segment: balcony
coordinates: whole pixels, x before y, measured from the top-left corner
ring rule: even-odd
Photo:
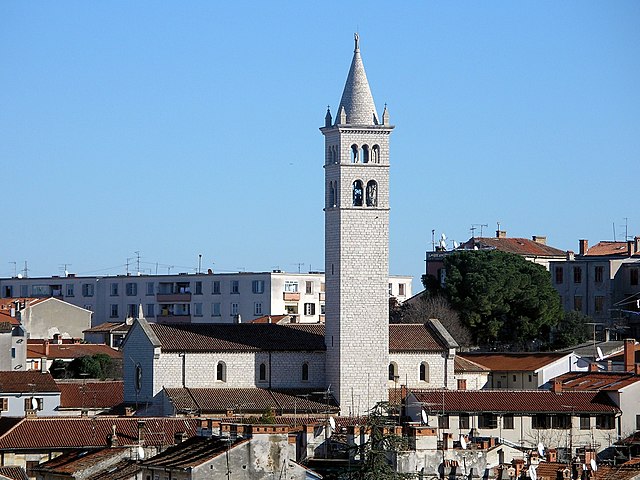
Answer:
[[[181,323],[185,324],[187,323],[191,323],[191,315],[157,315],[157,323]]]
[[[286,301],[299,301],[300,299],[300,293],[298,292],[283,292],[283,300]]]
[[[168,293],[164,294],[158,293],[156,296],[156,301],[159,303],[187,303],[191,301],[191,293]]]

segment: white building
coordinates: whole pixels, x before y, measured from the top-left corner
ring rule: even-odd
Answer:
[[[325,297],[325,273],[291,273],[275,271],[255,273],[248,272],[216,274],[130,275],[78,277],[16,278],[0,279],[0,291],[3,298],[32,297],[53,297],[93,312],[92,326],[108,322],[123,322],[128,317],[137,317],[139,304],[143,305],[145,318],[151,321],[190,323],[231,323],[239,320],[246,321],[265,315],[291,314],[297,322],[317,323],[324,321]],[[412,278],[408,276],[390,276],[385,284],[388,292],[401,302],[412,295]],[[78,332],[90,326],[84,325]]]

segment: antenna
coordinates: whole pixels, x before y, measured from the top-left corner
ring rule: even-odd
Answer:
[[[484,237],[483,236],[483,227],[488,227],[488,224],[472,224],[472,231],[474,231],[478,226],[480,229],[480,238]]]
[[[27,260],[24,261],[23,278],[28,278],[28,271],[29,271],[28,267]]]
[[[135,251],[137,262],[137,270],[136,268],[137,275],[140,275],[140,251]]]
[[[432,229],[431,234],[432,232],[432,251],[435,251],[435,229]]]
[[[293,263],[293,265],[297,265],[298,269],[298,273],[301,273],[301,267],[305,265],[305,263],[301,262],[296,262],[298,263]]]

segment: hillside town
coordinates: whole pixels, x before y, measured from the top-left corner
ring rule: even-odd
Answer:
[[[338,109],[327,109],[321,126],[325,150],[317,152],[318,168],[324,168],[325,265],[322,271],[203,272],[155,274],[127,271],[117,275],[32,277],[18,274],[0,280],[0,451],[0,479],[186,480],[191,479],[355,479],[376,478],[453,479],[565,479],[640,480],[640,235],[620,241],[594,241],[576,238],[576,252],[553,248],[549,237],[510,238],[502,225],[491,235],[474,236],[453,248],[435,240],[427,253],[423,278],[389,274],[390,139],[394,129],[386,104],[380,116],[366,76],[358,33]]]

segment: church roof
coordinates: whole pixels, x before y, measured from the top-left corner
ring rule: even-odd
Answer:
[[[355,47],[354,54],[336,117],[336,123],[339,123],[340,113],[343,108],[346,115],[346,123],[354,125],[376,125],[379,123],[373,98],[370,89],[364,67],[359,48],[359,41],[358,34],[355,35]]]

